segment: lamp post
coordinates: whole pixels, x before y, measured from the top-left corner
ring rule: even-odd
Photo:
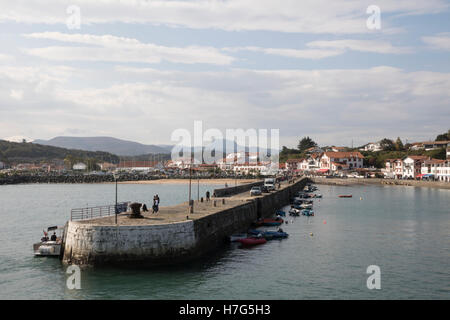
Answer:
[[[117,220],[118,208],[117,209],[118,201],[118,177],[119,177],[118,173],[113,173],[113,174],[115,181],[115,224],[117,224]]]

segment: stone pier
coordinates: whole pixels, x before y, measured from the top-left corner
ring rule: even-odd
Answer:
[[[129,213],[119,214],[117,226],[114,221],[114,216],[80,221],[69,221],[66,225],[64,240],[63,262],[67,264],[88,265],[112,265],[116,264],[143,265],[154,265],[177,264],[200,257],[224,244],[231,234],[244,231],[258,218],[272,216],[276,210],[289,203],[290,199],[310,181],[306,177],[293,183],[283,182],[281,188],[269,193],[265,193],[261,196],[251,197],[247,191],[228,197],[213,198],[209,201],[200,202],[194,201],[194,212],[189,214],[187,202],[176,206],[166,207],[161,207],[157,214],[143,213],[143,219],[132,219],[128,218]]]

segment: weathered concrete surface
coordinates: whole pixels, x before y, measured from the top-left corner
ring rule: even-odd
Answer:
[[[229,235],[246,229],[259,217],[265,217],[273,215],[275,210],[287,204],[295,192],[303,188],[309,180],[303,179],[292,184],[284,183],[280,189],[268,194],[251,198],[247,192],[228,198],[216,199],[206,203],[194,202],[194,214],[187,214],[187,204],[170,207],[162,207],[159,213],[155,215],[144,213],[144,219],[129,219],[126,214],[120,215],[116,226],[113,217],[109,217],[68,223],[64,244],[63,262],[68,264],[87,265],[122,264],[136,265],[136,263],[152,265],[163,264],[174,264],[196,258],[205,254],[223,244]]]

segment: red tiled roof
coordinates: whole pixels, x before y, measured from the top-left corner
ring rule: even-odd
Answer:
[[[327,157],[332,158],[359,158],[363,159],[365,157],[359,152],[326,152],[324,153]]]

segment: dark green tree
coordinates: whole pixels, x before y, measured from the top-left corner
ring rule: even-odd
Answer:
[[[398,137],[395,143],[395,149],[396,151],[400,151],[404,150],[404,146],[400,138],[401,137]]]
[[[299,141],[298,148],[298,150],[301,152],[303,152],[309,148],[318,146],[317,145],[317,143],[316,143],[308,136],[303,138]]]
[[[446,141],[450,140],[450,128],[447,133],[445,133],[441,134],[436,137],[435,141]]]
[[[396,149],[395,146],[394,142],[392,140],[385,138],[381,140],[380,143],[381,146],[384,151],[394,151]]]

